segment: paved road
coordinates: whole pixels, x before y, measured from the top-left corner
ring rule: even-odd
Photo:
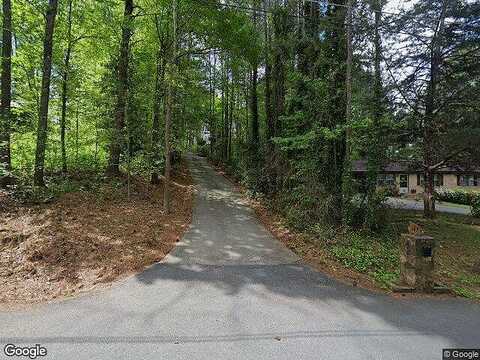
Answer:
[[[72,300],[41,306],[31,311],[0,313],[0,344],[43,344],[49,351],[47,359],[209,359],[313,359],[404,359],[441,360],[441,348],[455,346],[480,347],[480,305],[461,300],[396,300],[360,289],[347,287],[301,264],[296,257],[270,236],[226,180],[214,172],[202,159],[194,158],[190,164],[199,189],[191,228],[181,243],[165,261],[109,289]]]
[[[387,205],[396,208],[400,209],[415,210],[423,211],[424,209],[423,202],[410,199],[396,198],[387,198]],[[471,211],[468,207],[460,205],[456,205],[440,202],[436,202],[436,211],[446,213],[465,215],[470,215]]]

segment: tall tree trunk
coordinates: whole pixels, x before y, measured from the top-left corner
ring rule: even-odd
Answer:
[[[272,70],[273,78],[273,123],[277,134],[281,131],[280,117],[284,115],[285,101],[285,60],[288,55],[286,50],[282,43],[288,35],[287,33],[285,14],[278,12],[278,7],[273,18],[274,36],[275,42],[273,52],[273,66]]]
[[[272,145],[271,140],[275,135],[275,126],[272,105],[272,86],[271,71],[272,73],[270,56],[271,46],[271,38],[267,16],[265,16],[264,24],[265,38],[265,103],[266,127],[266,133],[267,145],[270,152],[272,151],[273,143]],[[264,0],[264,10],[268,12],[267,1],[268,0]]]
[[[233,116],[235,101],[235,83],[234,78],[232,72],[232,79],[231,86],[232,84],[230,95],[230,108],[229,112],[228,129],[228,154],[227,161],[230,162],[232,158],[232,134]]]
[[[250,103],[251,113],[251,145],[253,149],[257,149],[259,142],[259,125],[258,102],[258,93],[257,89],[258,79],[258,69],[256,64],[253,65],[251,85]]]
[[[214,70],[212,64],[212,53],[209,53],[208,57],[209,71],[209,123],[208,127],[210,137],[209,142],[209,149],[210,159],[213,155],[213,149],[214,127],[214,121],[215,117],[214,112],[215,97],[214,96],[215,92],[214,83]]]
[[[62,103],[60,125],[61,144],[62,164],[62,170],[65,174],[67,171],[67,160],[65,139],[66,131],[66,117],[68,98],[68,84],[70,67],[70,63],[72,48],[72,6],[73,0],[69,0],[68,9],[68,19],[67,21],[68,25],[67,36],[67,47],[64,60],[64,67],[62,77]]]
[[[152,161],[151,184],[159,184],[159,171],[158,167],[160,158],[159,159],[160,151],[159,145],[160,137],[160,110],[163,97],[163,93],[165,70],[164,58],[162,55],[162,50],[159,48],[157,59],[155,81],[155,90],[153,108],[152,138],[151,140],[152,144]]]
[[[225,80],[224,65],[224,61],[222,57],[220,57],[220,74],[221,80],[220,78],[221,94],[221,114],[219,132],[219,138],[217,141],[219,147],[221,147],[216,151],[219,152],[218,160],[220,161],[223,160],[223,152],[224,130],[223,124],[225,116],[225,97],[226,99],[225,92]]]
[[[170,189],[171,167],[171,141],[170,136],[173,113],[173,100],[174,95],[173,82],[175,78],[177,59],[177,0],[173,0],[172,16],[173,30],[173,43],[172,60],[169,65],[171,73],[169,75],[167,87],[166,111],[165,122],[165,171],[164,178],[165,176],[164,189],[164,209],[167,214],[170,213]]]
[[[41,93],[39,119],[37,131],[37,138],[35,164],[34,175],[34,185],[39,186],[45,186],[44,177],[44,170],[46,143],[47,139],[48,119],[48,112],[50,89],[50,82],[52,63],[53,36],[55,24],[55,19],[57,12],[58,0],[49,0],[49,5],[46,14],[45,36],[44,40],[43,61],[43,69]]]
[[[347,23],[346,25],[347,29],[346,34],[347,51],[346,68],[346,111],[345,109],[346,117],[346,121],[347,129],[346,133],[347,137],[347,144],[346,157],[349,161],[350,151],[350,147],[348,143],[350,134],[350,124],[352,113],[352,55],[353,57],[352,50],[352,0],[347,0],[347,15],[346,19]]]
[[[217,141],[217,133],[216,110],[216,91],[217,87],[216,78],[216,74],[217,60],[217,56],[215,51],[214,50],[213,57],[214,55],[213,64],[213,76],[212,99],[212,106],[213,104],[212,113],[212,132],[210,135],[210,139],[212,150],[211,158],[212,156],[212,158],[216,157],[214,155],[216,147]]]
[[[173,112],[173,91],[171,82],[171,78],[167,86],[166,102],[165,123],[165,161],[164,184],[164,209],[167,214],[170,213],[170,189],[171,167],[171,150],[170,137],[171,127]]]
[[[7,174],[11,168],[10,141],[10,130],[11,126],[10,122],[11,94],[11,67],[12,45],[12,33],[11,10],[11,0],[3,0],[3,30],[2,53],[1,88],[0,123],[0,170],[4,171],[7,173],[4,177],[0,171],[0,185],[5,185],[10,182],[10,175]]]
[[[383,94],[382,83],[381,68],[382,48],[381,41],[380,32],[382,13],[382,0],[373,0],[374,22],[374,105],[373,114],[375,125],[379,125],[381,118],[383,115]]]
[[[250,72],[246,70],[245,77],[243,83],[244,109],[245,107],[245,128],[243,141],[248,145],[249,137],[250,121],[249,117],[250,113],[250,105],[249,107],[250,99],[249,92],[250,92],[249,88],[250,80]]]
[[[132,34],[131,25],[134,5],[133,0],[125,0],[125,6],[122,30],[122,38],[121,42],[118,66],[118,78],[117,101],[115,109],[115,116],[114,129],[111,140],[109,160],[107,169],[107,173],[111,175],[120,175],[119,167],[122,141],[124,137],[123,135],[123,131],[125,124],[126,108],[128,89],[129,46]]]
[[[225,89],[225,102],[223,105],[225,109],[224,112],[223,126],[222,159],[225,164],[228,160],[228,132],[229,110],[230,93],[229,82],[229,69],[227,65],[225,72],[225,81],[224,85]]]
[[[271,143],[272,138],[276,136],[276,132],[272,106],[272,96],[271,73],[271,64],[268,55],[265,60],[265,109],[266,123],[267,121],[266,131],[267,145],[270,151],[273,151],[273,146],[272,141]]]
[[[345,81],[346,95],[345,120],[346,125],[345,140],[346,147],[345,152],[343,179],[343,187],[342,192],[344,205],[343,208],[343,221],[348,222],[351,218],[351,207],[350,202],[353,195],[353,188],[351,159],[352,151],[351,147],[352,135],[351,127],[352,115],[352,68],[353,64],[352,31],[352,23],[353,19],[352,14],[352,8],[353,0],[347,0],[346,31],[346,45],[347,50],[346,69]]]
[[[381,119],[383,115],[383,94],[381,72],[381,61],[382,53],[380,31],[382,12],[382,0],[372,0],[370,5],[374,14],[375,23],[374,24],[374,37],[373,41],[374,47],[374,94],[372,103],[373,129],[371,136],[370,146],[368,150],[367,189],[366,188],[369,200],[375,195],[378,175],[383,164],[384,154],[384,149],[383,132],[381,123]]]
[[[253,161],[252,165],[255,170],[257,168],[259,137],[259,123],[258,100],[258,59],[255,59],[252,64],[250,91],[250,101],[251,125],[249,147],[250,157],[250,161]],[[252,15],[253,19],[252,18],[255,29],[257,26],[257,12],[258,11],[254,10]],[[258,0],[254,0],[253,2],[255,9],[258,7]]]
[[[332,26],[330,30],[326,35],[326,41],[328,42],[332,60],[328,70],[333,74],[328,83],[328,90],[330,99],[328,119],[331,130],[346,126],[346,76],[345,65],[347,61],[347,47],[345,43],[346,38],[345,34],[346,4],[346,0],[338,0],[333,4],[329,5],[327,15],[332,18]],[[345,134],[341,134],[331,141],[328,152],[328,167],[322,168],[325,173],[324,178],[326,189],[332,196],[331,218],[334,224],[342,224],[344,211],[343,210],[343,182],[344,164],[346,149],[346,139]]]
[[[423,150],[424,172],[424,216],[427,218],[433,218],[435,214],[434,183],[433,164],[434,166],[434,143],[435,139],[434,128],[434,119],[436,91],[442,54],[441,41],[440,42],[443,31],[447,4],[448,0],[444,0],[442,6],[441,14],[438,20],[436,28],[432,38],[430,62],[430,79],[427,92],[426,100],[423,135]]]

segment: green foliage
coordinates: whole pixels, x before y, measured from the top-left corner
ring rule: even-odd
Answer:
[[[477,206],[480,201],[480,192],[464,190],[465,189],[441,189],[437,191],[435,196],[437,200],[442,201],[458,204],[466,205],[470,205],[473,207]]]
[[[197,148],[196,153],[199,155],[203,157],[208,157],[210,150],[209,145],[205,144],[201,145],[198,145]]]
[[[58,198],[63,194],[75,192],[93,192],[98,191],[102,183],[106,180],[103,176],[90,172],[78,172],[80,173],[71,174],[67,176],[47,176],[46,180],[47,186],[45,187],[39,187],[33,186],[29,183],[25,182],[26,178],[20,178],[20,182],[9,188],[13,196],[22,203],[31,204],[42,204],[51,202]]]
[[[388,224],[389,219],[388,216],[389,209],[386,205],[385,202],[389,192],[383,191],[377,191],[370,194],[358,194],[352,198],[349,204],[349,211],[346,219],[346,224],[352,227],[357,228],[363,227],[371,231],[382,231]]]
[[[456,295],[467,298],[472,299],[480,299],[480,294],[477,292],[467,288],[460,286],[456,286],[452,289]]]
[[[473,217],[480,218],[480,196],[476,196],[478,197],[473,198],[471,204],[471,213]]]
[[[398,246],[391,240],[387,237],[379,239],[373,238],[367,234],[362,232],[348,232],[340,242],[331,248],[331,252],[335,259],[339,261],[345,266],[353,269],[359,272],[369,274],[380,283],[386,285],[391,281],[398,277]]]

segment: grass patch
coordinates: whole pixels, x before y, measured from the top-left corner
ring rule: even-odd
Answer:
[[[421,211],[401,210],[391,210],[389,226],[382,232],[374,234],[359,230],[344,230],[336,233],[328,232],[332,237],[326,242],[324,237],[318,243],[332,258],[347,268],[369,276],[381,287],[385,287],[399,276],[399,242],[401,234],[407,232],[408,225],[412,222],[421,225],[427,234],[434,237],[436,241],[436,252],[435,275],[436,281],[450,287],[457,295],[474,299],[480,299],[480,220],[469,216],[450,214],[438,214],[435,220],[425,219]],[[310,233],[316,233],[318,238],[321,233],[318,223]]]

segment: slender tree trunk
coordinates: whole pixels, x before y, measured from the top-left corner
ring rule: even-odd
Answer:
[[[214,50],[213,55],[213,68],[212,77],[213,75],[212,84],[212,124],[210,136],[211,155],[210,155],[212,159],[215,158],[215,153],[217,138],[217,134],[216,111],[216,91],[217,87],[216,82],[216,68],[217,60],[216,53]]]
[[[373,41],[374,47],[374,94],[372,104],[373,126],[373,130],[371,134],[371,140],[368,152],[368,158],[367,181],[366,188],[369,199],[372,199],[376,191],[376,188],[378,175],[383,164],[384,154],[384,149],[383,132],[381,123],[381,119],[383,115],[383,94],[381,74],[381,61],[382,53],[380,31],[382,12],[382,0],[372,0],[370,5],[374,14],[375,23],[374,26],[374,37]]]
[[[244,93],[244,97],[245,119],[245,126],[243,142],[248,143],[249,139],[250,119],[249,118],[250,110],[249,101],[250,103],[249,95],[250,73],[248,70],[245,75],[244,82],[243,81]]]
[[[436,91],[441,60],[442,55],[440,38],[441,38],[443,31],[446,9],[448,1],[444,0],[441,13],[432,40],[430,62],[430,80],[428,86],[426,101],[423,134],[423,149],[424,173],[424,216],[427,218],[433,218],[435,214],[434,183],[433,167],[434,163],[434,143],[435,139],[434,126],[434,119]]]
[[[131,23],[133,19],[132,15],[134,6],[133,0],[125,0],[124,22],[122,29],[122,38],[119,57],[118,68],[118,80],[117,101],[115,109],[115,116],[114,129],[111,140],[109,160],[107,169],[107,173],[111,175],[119,175],[119,168],[122,140],[124,138],[123,134],[123,130],[125,126],[126,106],[127,101],[128,85],[129,50],[131,35],[132,37]]]
[[[225,110],[224,111],[223,127],[222,158],[225,164],[228,160],[228,132],[229,110],[230,93],[229,82],[229,68],[227,67],[225,71],[225,81],[224,85],[225,89],[225,102],[223,105]]]
[[[351,131],[352,103],[352,38],[352,0],[347,0],[347,14],[346,19],[347,23],[346,38],[347,49],[346,70],[345,89],[346,87],[346,108],[345,112],[346,120],[346,155],[345,162],[348,164],[350,161],[350,143]]]
[[[257,89],[258,79],[258,70],[257,65],[253,65],[251,84],[250,105],[251,111],[251,144],[256,150],[259,143],[259,125],[258,102],[258,93]]]
[[[267,191],[271,193],[276,193],[278,189],[277,182],[277,166],[276,161],[275,146],[272,139],[277,135],[276,130],[276,124],[272,101],[273,100],[272,91],[272,67],[270,55],[272,51],[272,37],[270,31],[270,27],[267,14],[264,19],[265,41],[265,115],[266,125],[265,129],[266,141],[266,162],[265,166],[268,176],[268,187]],[[269,0],[264,0],[263,4],[265,12],[269,10]]]
[[[228,161],[231,161],[232,157],[232,135],[233,117],[235,102],[235,83],[234,78],[232,72],[232,79],[231,86],[232,84],[230,99],[229,121],[228,122]]]
[[[167,86],[166,112],[165,121],[165,166],[164,199],[164,209],[167,214],[170,213],[170,189],[171,167],[171,145],[170,136],[173,113],[173,98],[174,96],[173,81],[175,77],[177,61],[177,0],[173,0],[172,18],[173,22],[173,43],[172,60],[170,64],[170,69],[171,71]]]
[[[223,145],[224,137],[223,124],[225,116],[225,105],[224,107],[226,95],[225,94],[225,80],[224,65],[224,61],[222,57],[220,57],[220,74],[221,80],[220,78],[221,92],[221,119],[219,130],[219,134],[218,134],[220,139],[216,141],[220,145],[217,145],[221,148],[216,151],[219,152],[218,160],[220,161],[223,160]]]
[[[155,85],[155,91],[153,109],[152,138],[152,163],[151,184],[159,184],[159,171],[158,166],[160,151],[159,145],[160,137],[160,105],[162,101],[163,97],[163,90],[164,84],[165,70],[164,57],[163,57],[160,48],[157,58],[156,74]]]
[[[271,140],[275,135],[275,126],[272,105],[272,95],[271,62],[270,58],[271,44],[271,39],[267,17],[265,16],[264,26],[265,34],[265,44],[266,42],[265,51],[265,102],[266,128],[266,133],[267,145],[270,152],[273,151],[272,146]],[[264,7],[265,11],[268,11],[267,0],[264,0]]]
[[[258,161],[259,129],[258,95],[258,59],[255,59],[251,64],[251,73],[250,96],[250,108],[251,120],[250,122],[251,126],[249,144],[249,155],[252,169],[256,169],[258,166]],[[255,10],[252,15],[254,27],[257,28],[257,11]],[[258,0],[254,0],[253,3],[256,9],[258,6]]]
[[[288,55],[286,50],[281,43],[288,35],[286,32],[285,18],[283,13],[277,13],[274,15],[273,22],[275,43],[273,51],[273,66],[272,71],[273,79],[273,123],[276,131],[278,134],[281,128],[280,117],[284,115],[285,101],[285,59]]]
[[[213,144],[214,122],[214,86],[212,59],[212,53],[209,53],[208,57],[209,73],[209,129],[210,139],[209,144],[209,150],[210,158],[212,157],[213,153]]]
[[[353,64],[352,33],[352,23],[353,19],[352,14],[352,8],[353,0],[347,0],[346,31],[346,42],[347,48],[346,71],[345,80],[346,96],[345,121],[346,125],[345,142],[346,146],[344,163],[343,180],[342,184],[343,186],[342,192],[344,204],[343,208],[344,214],[343,218],[344,222],[348,222],[351,218],[350,210],[351,211],[350,203],[353,193],[353,188],[351,160],[352,153],[351,144],[352,130],[351,132],[352,110],[352,68]]]
[[[45,186],[44,177],[44,170],[46,143],[47,139],[48,119],[48,112],[50,89],[50,81],[52,65],[53,36],[55,24],[55,19],[57,12],[57,0],[49,0],[49,5],[46,14],[45,36],[44,40],[43,61],[43,71],[41,93],[39,119],[37,131],[37,138],[35,164],[34,175],[34,185],[39,186]]]
[[[164,185],[164,209],[167,214],[170,212],[170,189],[171,167],[171,154],[170,137],[171,127],[173,112],[173,93],[172,84],[170,83],[171,78],[167,86],[166,103],[165,126],[165,162]]]
[[[271,143],[272,138],[276,136],[276,132],[272,106],[272,97],[271,74],[271,66],[270,61],[267,56],[265,67],[265,112],[267,125],[266,127],[266,131],[267,145],[270,151],[273,151],[273,146],[272,141]]]
[[[374,31],[374,106],[373,113],[374,117],[375,125],[379,125],[381,118],[383,115],[383,91],[382,87],[381,66],[382,49],[381,42],[380,32],[382,13],[382,0],[373,0],[374,20],[375,18]]]
[[[346,37],[345,25],[346,23],[346,0],[338,0],[333,4],[329,5],[328,14],[332,19],[332,30],[327,35],[326,40],[332,52],[332,61],[328,70],[332,75],[328,83],[329,101],[329,110],[328,119],[331,130],[346,126],[346,76],[345,65],[347,61],[347,47],[345,43]],[[346,151],[346,139],[345,132],[331,141],[328,152],[328,160],[331,165],[327,168],[323,168],[326,190],[331,194],[332,198],[331,218],[333,223],[337,225],[342,224],[344,212],[343,207],[344,202],[343,197],[344,163]]]
[[[67,43],[68,41],[64,62],[64,67],[62,77],[62,103],[60,125],[61,144],[62,164],[62,170],[65,174],[67,171],[67,160],[65,139],[66,131],[66,117],[68,98],[68,84],[70,67],[70,63],[72,48],[72,10],[73,0],[69,0],[68,9],[68,18]]]
[[[12,45],[12,32],[11,9],[11,0],[3,0],[3,30],[2,53],[1,87],[0,130],[0,185],[5,185],[9,183],[11,178],[8,173],[11,168],[10,141],[10,130],[11,126],[10,122],[11,94],[11,67]],[[2,171],[7,172],[6,176],[2,176]]]

